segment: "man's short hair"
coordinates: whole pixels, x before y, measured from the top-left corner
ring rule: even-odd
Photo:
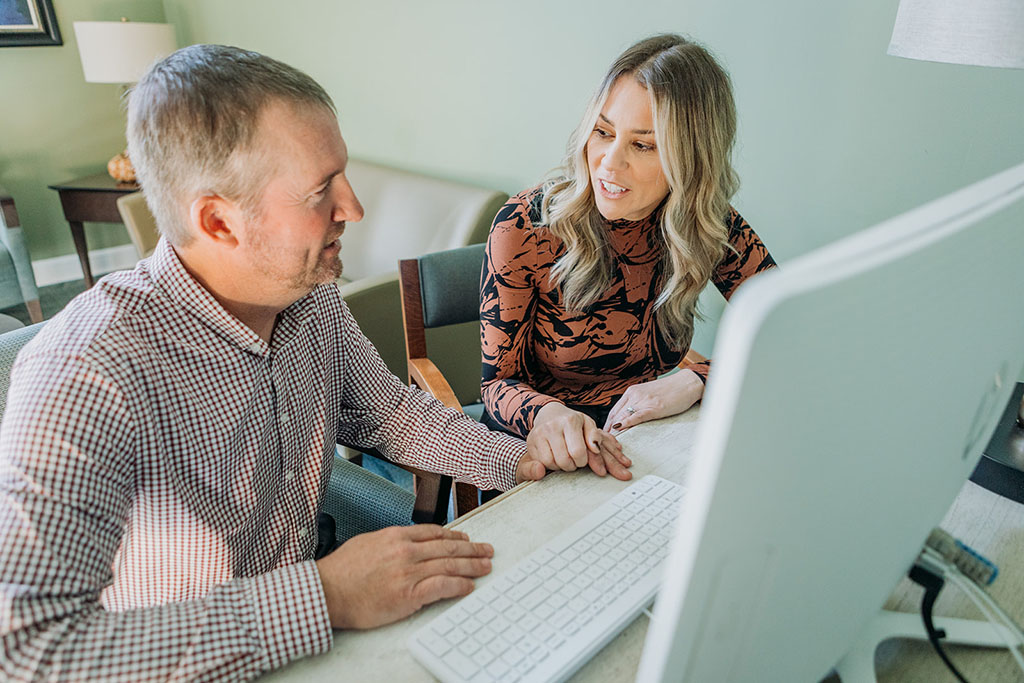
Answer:
[[[128,108],[128,151],[148,203],[156,219],[159,230],[175,246],[185,246],[195,237],[188,227],[189,199],[211,193],[235,201],[250,215],[255,215],[270,166],[269,160],[259,159],[255,137],[261,113],[268,104],[278,102],[326,108],[334,113],[334,104],[324,89],[305,73],[259,53],[222,45],[195,45],[181,49],[153,65],[130,92]]]

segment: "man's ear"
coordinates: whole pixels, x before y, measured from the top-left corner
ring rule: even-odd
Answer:
[[[201,237],[212,240],[225,246],[235,246],[238,242],[238,231],[241,219],[241,213],[233,203],[217,195],[206,195],[195,198],[190,206],[189,219],[193,227]]]

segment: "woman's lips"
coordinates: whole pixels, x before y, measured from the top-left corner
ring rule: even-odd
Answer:
[[[597,184],[601,195],[610,199],[618,199],[626,195],[629,191],[628,189],[600,178]]]

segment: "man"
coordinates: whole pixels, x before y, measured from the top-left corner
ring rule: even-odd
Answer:
[[[341,272],[339,236],[363,211],[345,176],[347,153],[328,95],[307,75],[258,54],[219,46],[191,46],[155,65],[132,92],[129,108],[129,150],[163,236],[156,252],[133,271],[107,276],[47,325],[17,360],[0,439],[0,671],[8,678],[107,680],[248,678],[330,647],[334,628],[368,628],[403,618],[434,601],[471,592],[473,578],[490,572],[491,547],[437,526],[396,527],[356,537],[315,562],[316,519],[337,440],[377,448],[393,459],[501,490],[545,474],[544,464],[525,455],[523,442],[491,432],[393,377],[355,324],[332,282]]]

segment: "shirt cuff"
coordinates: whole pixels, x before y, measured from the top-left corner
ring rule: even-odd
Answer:
[[[321,580],[314,561],[305,561],[253,577],[251,586],[258,627],[269,670],[274,670],[293,660],[329,651],[333,641],[331,627]]]
[[[496,440],[492,448],[491,456],[486,459],[487,477],[499,490],[507,491],[516,486],[516,472],[520,461],[527,451],[525,442],[520,439],[497,432],[491,432]]]

